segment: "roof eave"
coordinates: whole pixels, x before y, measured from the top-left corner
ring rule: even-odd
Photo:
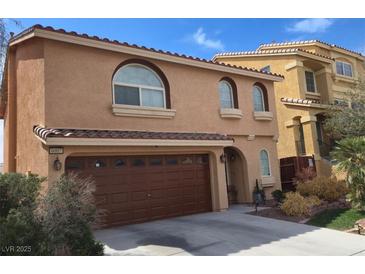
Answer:
[[[213,58],[214,61],[217,61],[217,59],[232,58],[238,58],[261,57],[276,56],[280,56],[297,55],[316,60],[321,61],[327,63],[332,63],[334,60],[331,58],[327,58],[300,51],[297,52],[275,53],[254,54],[247,54],[227,55],[215,55]]]
[[[246,76],[273,81],[282,81],[284,76],[271,74],[266,74],[262,72],[247,68],[247,69],[229,65],[225,65],[213,62],[205,62],[201,60],[192,59],[181,56],[159,51],[153,51],[146,48],[136,47],[129,45],[124,45],[98,39],[94,39],[91,37],[83,37],[80,35],[74,35],[66,32],[62,33],[57,31],[37,28],[34,26],[13,38],[10,42],[10,46],[13,46],[31,38],[37,37],[71,43],[91,47],[134,55],[142,56],[153,59],[177,63],[196,67],[218,71]]]

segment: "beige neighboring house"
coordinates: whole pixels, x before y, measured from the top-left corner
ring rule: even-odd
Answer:
[[[111,226],[209,211],[218,211],[227,209],[230,203],[251,202],[256,180],[264,187],[268,196],[274,189],[280,189],[280,178],[276,147],[278,134],[273,83],[283,81],[282,76],[253,69],[219,64],[214,62],[81,34],[36,25],[13,37],[10,42],[1,94],[0,113],[5,122],[4,134],[5,138],[4,172],[36,173],[47,177],[49,185],[63,173],[75,172],[92,176],[96,181],[96,205],[107,210],[105,225]],[[263,95],[262,110],[254,111],[253,94],[259,91]]]
[[[279,134],[279,140],[277,146],[279,159],[285,160],[289,157],[308,156],[314,156],[318,175],[330,175],[332,171],[332,165],[328,154],[335,141],[323,130],[324,115],[328,110],[329,105],[333,104],[351,106],[351,102],[346,101],[346,93],[350,90],[354,90],[357,84],[365,79],[365,58],[359,53],[341,47],[316,40],[266,44],[260,46],[256,51],[242,52],[231,52],[218,54],[214,56],[213,60],[222,63],[242,66],[251,65],[265,71],[275,71],[285,76],[285,81],[275,83],[275,97]]]

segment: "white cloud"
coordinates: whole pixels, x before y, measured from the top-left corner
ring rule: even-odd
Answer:
[[[292,32],[313,33],[317,33],[324,32],[333,24],[333,20],[329,19],[319,18],[315,18],[311,19],[305,19],[297,22],[291,26],[286,29],[287,31]]]
[[[223,43],[219,40],[214,40],[207,38],[207,36],[203,29],[204,28],[199,28],[193,35],[193,41],[197,44],[202,46],[206,48],[218,50],[224,51],[224,47]]]

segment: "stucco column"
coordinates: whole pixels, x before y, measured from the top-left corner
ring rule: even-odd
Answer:
[[[319,147],[317,134],[316,125],[317,118],[314,116],[305,116],[300,119],[301,124],[302,123],[305,142],[306,154],[309,155],[314,155],[314,159],[317,161],[321,160]]]
[[[299,120],[295,120],[293,119],[286,122],[285,121],[285,125],[288,131],[287,137],[286,147],[286,151],[287,155],[293,155],[299,156],[297,152],[296,143],[298,141],[300,141],[299,126],[300,125]]]
[[[212,155],[211,153],[210,170],[211,174],[212,192],[213,211],[220,211],[228,209],[228,199],[226,181],[225,166],[223,162],[221,162],[220,156],[224,153],[223,148],[219,150],[216,150]]]

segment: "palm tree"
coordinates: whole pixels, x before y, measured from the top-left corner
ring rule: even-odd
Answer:
[[[365,136],[360,137],[356,137],[346,138],[338,142],[334,150],[331,155],[338,163],[337,167],[340,171],[344,171],[346,175],[347,182],[351,191],[350,193],[352,202],[354,207],[360,209],[365,207]]]

